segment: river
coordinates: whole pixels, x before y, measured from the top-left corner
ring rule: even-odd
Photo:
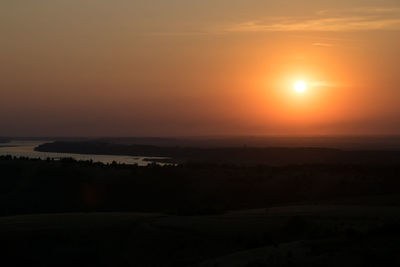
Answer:
[[[163,158],[151,157],[138,157],[119,155],[105,155],[83,154],[61,153],[55,153],[43,152],[35,151],[34,148],[44,143],[47,143],[51,141],[12,141],[8,143],[0,143],[0,156],[4,156],[9,155],[15,157],[19,157],[36,158],[45,159],[49,158],[53,159],[72,158],[76,160],[80,160],[87,161],[91,160],[94,162],[100,162],[105,164],[109,164],[115,162],[121,164],[129,164],[131,165],[136,164],[140,166],[147,166],[150,162],[144,159],[161,159]]]

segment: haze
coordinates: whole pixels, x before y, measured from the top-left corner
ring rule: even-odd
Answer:
[[[58,0],[20,0],[0,2],[0,126],[0,136],[96,136],[251,135],[343,135],[400,134],[400,60],[400,4],[398,0],[336,0],[332,1],[258,0],[209,0],[197,1],[171,0],[137,1],[115,0]],[[308,83],[308,91],[300,96],[293,92],[293,85],[298,79]]]

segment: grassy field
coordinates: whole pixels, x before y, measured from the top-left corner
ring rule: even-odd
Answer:
[[[222,215],[204,216],[171,216],[163,214],[125,213],[84,213],[28,215],[0,218],[0,234],[3,247],[3,258],[8,262],[7,266],[76,266],[80,265],[89,266],[377,266],[386,258],[385,266],[396,266],[400,249],[400,227],[400,207],[394,205],[386,206],[347,204],[296,205],[230,212]]]

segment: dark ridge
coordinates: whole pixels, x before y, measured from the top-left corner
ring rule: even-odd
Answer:
[[[398,194],[400,165],[325,165],[321,164],[278,166],[245,166],[221,164],[186,164],[175,166],[160,166],[151,164],[146,167],[127,165],[93,163],[89,161],[76,161],[72,159],[52,160],[17,159],[4,155],[0,160],[0,167],[2,174],[0,181],[0,216],[15,214],[98,211],[107,212],[165,212],[170,214],[187,215],[218,214],[229,210],[263,208],[270,206],[304,202],[316,202],[339,198],[387,194]]]
[[[11,141],[9,139],[0,137],[0,143],[8,143]]]

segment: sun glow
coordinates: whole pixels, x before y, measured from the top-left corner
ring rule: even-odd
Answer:
[[[298,93],[304,93],[307,89],[307,84],[303,81],[297,81],[294,85],[294,90]]]

